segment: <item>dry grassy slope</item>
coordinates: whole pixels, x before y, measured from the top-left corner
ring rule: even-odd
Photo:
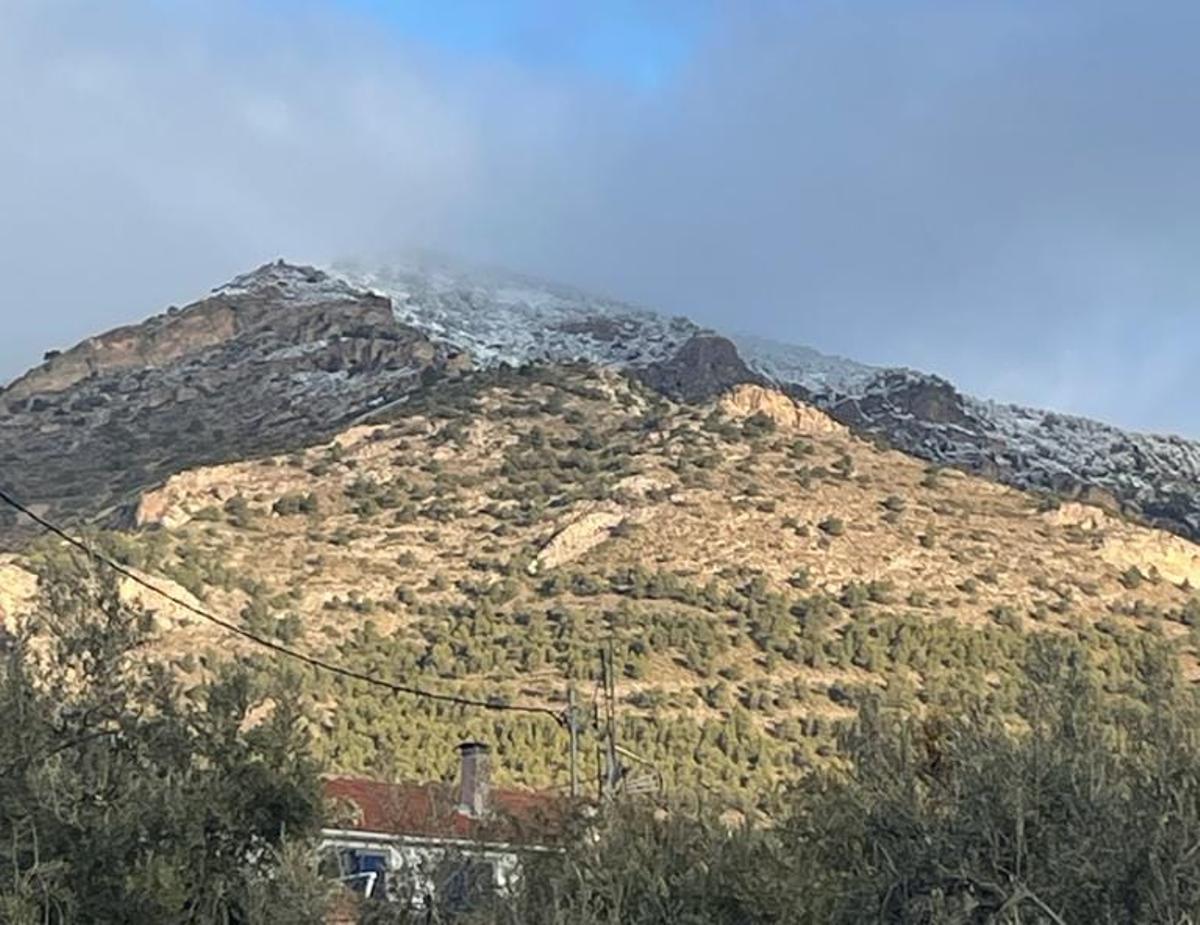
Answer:
[[[328,604],[351,599],[392,602],[398,582],[418,588],[440,574],[450,590],[429,592],[429,598],[453,601],[456,581],[481,579],[473,560],[507,561],[531,546],[540,550],[575,524],[574,544],[559,542],[554,565],[603,575],[634,566],[665,570],[702,585],[713,579],[732,583],[746,571],[760,573],[780,592],[798,569],[808,570],[812,587],[840,596],[848,582],[891,583],[880,595],[888,606],[975,623],[992,620],[997,607],[1052,611],[1044,625],[1066,624],[1068,617],[1052,613],[1066,596],[1086,603],[1092,615],[1143,606],[1179,608],[1190,596],[1184,582],[1200,587],[1200,547],[1074,504],[1045,512],[1039,498],[952,471],[931,475],[923,463],[856,439],[822,414],[750,385],[718,403],[730,419],[764,411],[782,423],[761,439],[724,439],[703,427],[711,409],[669,405],[646,432],[651,404],[617,376],[580,372],[569,385],[596,389],[595,397],[581,397],[550,384],[487,390],[458,443],[437,441],[436,434],[448,425],[419,414],[394,424],[354,428],[336,438],[336,461],[326,446],[292,456],[184,472],[142,500],[142,521],[163,523],[188,550],[219,554],[231,568],[297,594],[290,607],[313,616],[308,633],[347,628]],[[498,536],[494,506],[514,508],[516,502],[498,496],[502,455],[537,427],[552,441],[569,441],[589,426],[610,447],[626,443],[633,473],[599,477],[601,496],[549,507],[527,525],[511,524]],[[394,508],[354,514],[353,485],[366,479],[385,486],[398,480],[427,507],[433,502],[450,503],[458,513],[449,521],[421,514],[398,526]],[[236,495],[257,515],[244,527],[203,519]],[[296,493],[316,496],[321,514],[312,516],[273,515],[275,501]],[[695,470],[705,483],[679,472],[679,460],[711,453],[713,468]],[[374,615],[385,628],[405,625],[409,607]],[[1128,569],[1137,568],[1148,579],[1130,589]],[[844,525],[839,535],[829,535],[834,517]],[[797,457],[796,440],[812,449]]]
[[[1061,505],[953,471],[938,472],[905,455],[859,440],[823,414],[753,385],[706,406],[678,406],[613,373],[573,368],[470,376],[441,383],[384,422],[343,432],[336,440],[295,454],[183,472],[141,499],[139,532],[106,538],[114,552],[268,632],[276,617],[297,613],[286,634],[296,645],[448,690],[495,692],[528,701],[561,704],[564,670],[591,677],[594,645],[615,627],[625,715],[650,717],[656,754],[671,754],[679,719],[714,725],[701,742],[749,717],[777,751],[721,743],[731,757],[719,785],[754,791],[816,747],[802,738],[829,733],[805,722],[848,716],[849,704],[836,690],[861,685],[998,684],[996,661],[963,636],[944,633],[933,661],[897,654],[896,620],[937,628],[957,625],[1002,651],[1022,631],[1085,634],[1098,643],[1143,632],[1177,637],[1189,672],[1195,668],[1193,637],[1178,618],[1200,584],[1200,547],[1078,505]],[[375,733],[391,707],[359,704],[341,711],[326,691],[333,763],[352,770],[372,763],[374,751],[405,748],[414,774],[438,773],[436,742],[456,732],[445,723],[411,739],[404,718],[391,733]],[[180,656],[231,646],[196,621],[165,608],[164,641]],[[547,746],[508,743],[504,759],[512,779],[536,785],[562,777],[562,767],[520,759]],[[656,591],[633,592],[624,572],[670,578]],[[804,600],[834,598],[823,627],[802,612]],[[673,779],[686,783],[695,767],[679,765]],[[864,641],[889,655],[864,655]]]

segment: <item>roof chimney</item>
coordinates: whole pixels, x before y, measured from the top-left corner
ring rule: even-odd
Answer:
[[[458,747],[461,756],[460,791],[458,811],[473,817],[484,816],[489,810],[490,773],[489,746],[481,742],[469,741],[461,743]]]

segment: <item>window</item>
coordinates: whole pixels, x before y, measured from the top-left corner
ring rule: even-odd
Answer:
[[[338,856],[340,875],[339,879],[352,889],[366,896],[380,898],[387,895],[387,876],[389,869],[388,855],[384,852],[346,848],[340,850]]]

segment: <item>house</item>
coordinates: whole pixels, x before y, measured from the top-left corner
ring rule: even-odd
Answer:
[[[465,742],[459,745],[459,778],[456,784],[432,783],[397,784],[356,777],[330,777],[325,780],[325,791],[341,821],[321,832],[320,848],[324,865],[343,883],[364,896],[428,903],[434,897],[454,903],[468,903],[482,892],[506,891],[514,885],[524,860],[531,854],[552,850],[555,837],[563,829],[566,805],[557,795],[491,787],[489,747],[482,742]]]

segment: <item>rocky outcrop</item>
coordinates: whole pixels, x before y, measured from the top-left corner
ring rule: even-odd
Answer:
[[[614,486],[613,494],[619,498],[628,498],[636,500],[642,500],[656,493],[663,493],[670,490],[672,483],[666,479],[658,478],[644,474],[637,474],[624,477]]]
[[[824,410],[833,418],[859,433],[883,436],[900,450],[934,459],[943,444],[956,447],[967,441],[975,446],[987,445],[980,422],[971,415],[964,398],[951,384],[942,379],[905,370],[884,370],[853,395],[814,392],[798,386],[784,387],[794,397]]]
[[[28,614],[34,603],[37,593],[38,578],[31,572],[17,564],[15,560],[8,557],[0,557],[0,638],[14,632],[21,618]]]
[[[237,472],[235,467],[220,466],[186,471],[169,478],[161,487],[145,492],[138,498],[133,511],[133,523],[135,527],[158,526],[173,530],[189,521],[197,511],[210,506],[219,507],[239,493],[236,484]]]
[[[128,606],[144,611],[150,618],[152,629],[156,632],[163,632],[196,622],[199,618],[188,608],[200,608],[201,604],[191,593],[177,583],[158,575],[150,576],[139,575],[155,587],[158,591],[153,591],[141,584],[128,578],[121,578],[118,585],[119,599]]]
[[[132,509],[137,494],[183,469],[285,451],[323,441],[370,410],[393,403],[421,385],[423,376],[445,372],[463,362],[458,352],[395,320],[389,299],[355,289],[313,268],[271,263],[185,308],[87,341],[51,359],[0,394],[0,467],[8,487],[28,502],[45,504],[53,517],[67,520]],[[143,502],[138,518],[153,518]]]
[[[39,581],[36,575],[9,557],[0,557],[0,649],[6,637],[15,633],[22,621],[32,613],[37,603]],[[132,579],[121,577],[117,585],[118,598],[125,604],[145,610],[151,617],[154,628],[161,631],[183,623],[192,622],[194,618],[187,609],[150,590]],[[194,607],[199,607],[200,603],[191,593],[176,583],[160,576],[142,576],[153,583],[156,588]]]
[[[635,371],[637,376],[650,387],[674,399],[687,402],[706,401],[741,383],[762,383],[761,378],[750,370],[742,360],[734,344],[726,338],[710,334],[697,334],[689,339],[670,359],[648,365]]]
[[[86,379],[134,369],[161,367],[192,353],[223,343],[235,334],[235,313],[229,305],[217,301],[199,305],[190,312],[158,316],[141,325],[120,328],[100,336],[90,338],[64,352],[53,355],[44,363],[13,383],[2,395],[8,405],[33,395],[60,392]]]
[[[744,384],[736,387],[720,399],[719,408],[727,415],[737,418],[749,417],[755,414],[763,414],[772,419],[779,429],[802,434],[849,435],[848,428],[812,406],[797,401],[780,391],[753,384]]]
[[[611,531],[626,519],[625,514],[618,511],[595,511],[584,515],[560,530],[543,548],[529,568],[531,574],[558,567],[579,558],[609,538]]]
[[[1200,546],[1176,536],[1160,531],[1138,529],[1096,507],[1075,502],[1069,502],[1042,515],[1048,523],[1064,528],[1074,528],[1094,536],[1098,554],[1122,573],[1134,568],[1145,578],[1157,577],[1178,585],[1186,583],[1194,588],[1200,587]]]

